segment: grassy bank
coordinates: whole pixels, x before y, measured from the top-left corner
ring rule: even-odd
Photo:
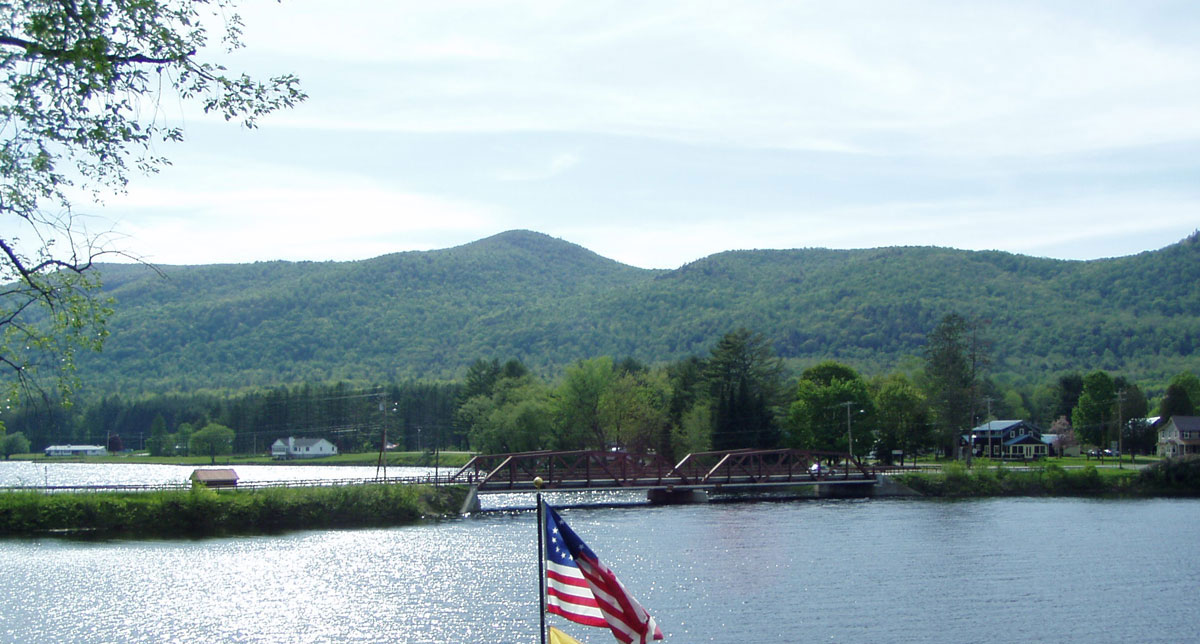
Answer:
[[[111,454],[103,456],[68,457],[49,457],[39,453],[13,455],[12,460],[24,460],[40,462],[131,463],[193,465],[197,466],[212,465],[212,459],[207,456],[182,456],[156,457],[134,454]],[[340,465],[373,466],[379,462],[377,453],[351,453],[312,459],[274,460],[268,455],[233,455],[216,457],[217,464],[222,465],[250,464],[255,465]],[[455,452],[441,452],[436,456],[431,452],[389,452],[384,455],[388,466],[425,466],[432,467],[436,464],[446,468],[458,468],[468,462],[474,453],[453,451]]]
[[[201,486],[188,491],[145,493],[52,493],[23,492],[0,494],[0,536],[23,536],[60,533],[142,538],[165,537],[193,537],[238,534],[257,534],[302,529],[406,525],[424,517],[452,515],[459,510],[466,494],[466,488],[399,485],[356,485],[352,486],[215,491]]]
[[[1090,464],[1077,469],[1065,469],[1054,462],[1030,469],[1015,470],[1003,467],[975,467],[969,470],[962,463],[947,463],[941,473],[910,473],[897,476],[896,480],[925,496],[940,497],[1035,496],[1111,496],[1115,497],[1200,496],[1200,457],[1162,460],[1141,470],[1106,468],[1098,468]]]

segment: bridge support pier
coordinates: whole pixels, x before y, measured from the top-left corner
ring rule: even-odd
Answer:
[[[675,505],[707,503],[708,495],[705,490],[693,489],[677,489],[669,488],[652,488],[647,491],[647,498],[651,505]]]

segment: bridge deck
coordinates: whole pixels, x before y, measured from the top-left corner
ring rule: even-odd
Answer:
[[[541,490],[623,490],[667,488],[685,490],[716,490],[724,488],[761,488],[874,483],[876,476],[847,454],[784,449],[770,450],[745,449],[689,454],[674,465],[655,454],[630,454],[622,452],[585,451],[548,451],[477,456],[451,477],[450,482],[471,483],[480,494],[530,490],[535,489],[535,479],[541,479]]]

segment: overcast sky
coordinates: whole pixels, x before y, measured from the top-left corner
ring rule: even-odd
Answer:
[[[446,248],[516,228],[538,230],[636,267],[671,268],[729,249],[933,245],[1075,259],[1128,255],[1174,243],[1200,225],[1200,2],[1004,1],[568,2],[286,0],[243,4],[246,47],[229,64],[257,75],[296,72],[311,98],[299,108],[266,118],[257,131],[182,115],[187,142],[158,148],[175,163],[158,176],[134,179],[129,192],[96,212],[115,223],[129,251],[160,264],[368,258],[396,251]]]

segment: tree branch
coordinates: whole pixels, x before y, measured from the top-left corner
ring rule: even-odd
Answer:
[[[24,50],[27,58],[41,57],[54,58],[64,58],[69,50],[63,49],[48,49],[34,42],[6,35],[0,35],[0,45],[20,47]],[[103,58],[114,65],[135,64],[164,64],[181,62],[196,54],[194,50],[171,57],[160,58],[137,54],[128,56],[108,55]]]

